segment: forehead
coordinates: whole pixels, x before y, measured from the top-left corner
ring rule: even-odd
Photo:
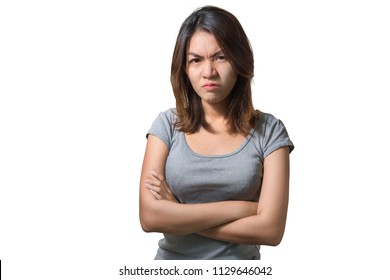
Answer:
[[[192,36],[189,42],[188,49],[189,52],[204,52],[217,51],[221,50],[221,48],[214,35],[208,32],[199,30],[201,31],[196,31]]]

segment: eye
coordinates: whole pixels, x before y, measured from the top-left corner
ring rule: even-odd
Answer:
[[[216,56],[214,60],[217,61],[225,61],[226,59],[224,55],[219,55],[217,56]]]
[[[198,58],[193,58],[189,60],[188,63],[191,64],[195,64],[200,62],[200,59]]]

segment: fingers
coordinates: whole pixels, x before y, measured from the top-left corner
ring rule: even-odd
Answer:
[[[158,193],[160,192],[161,188],[160,186],[156,185],[153,183],[147,180],[146,182],[145,180],[145,187],[148,189]]]
[[[165,181],[163,176],[157,174],[156,172],[152,171],[151,173],[151,177],[148,177],[146,180],[147,183],[151,185],[154,185],[159,187],[163,187],[163,185]]]
[[[166,197],[166,195],[164,189],[159,186],[153,185],[153,182],[146,181],[145,183],[145,187],[152,193],[155,198],[159,200]]]
[[[151,173],[152,177],[150,177],[145,181],[147,185],[158,187],[165,193],[171,193],[171,191],[165,179],[162,175],[160,175],[154,171],[151,171]]]
[[[173,194],[171,190],[164,177],[156,172],[155,171],[151,171],[150,176],[145,181],[145,186],[152,194],[157,200],[167,200],[173,202],[178,203],[177,199],[176,198]]]
[[[158,200],[162,199],[161,198],[161,197],[158,192],[157,192],[153,190],[149,189],[149,192]]]
[[[172,194],[171,190],[166,181],[164,177],[164,176],[161,175],[154,171],[151,171],[151,175],[152,175],[155,181],[155,185],[157,185],[167,194],[172,195]]]
[[[167,199],[169,195],[169,188],[166,183],[163,176],[157,174],[156,172],[152,171],[151,173],[151,177],[147,178],[145,181],[145,186],[152,194],[157,200],[163,199]]]

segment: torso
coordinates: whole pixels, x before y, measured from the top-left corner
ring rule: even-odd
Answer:
[[[260,194],[262,175],[262,158],[256,147],[254,136],[255,130],[251,130],[247,135],[239,134],[232,135],[226,132],[226,126],[216,126],[214,121],[213,126],[214,134],[202,128],[194,134],[188,134],[172,129],[171,144],[166,164],[166,179],[172,191],[182,204],[190,204],[207,203],[231,200],[257,201]],[[252,245],[237,244],[219,241],[203,237],[197,234],[183,235],[174,235],[164,234],[164,238],[159,243],[159,249],[155,259],[260,259],[259,247]]]
[[[289,141],[287,133],[283,131],[283,127],[276,118],[268,114],[264,114],[257,120],[256,125],[247,135],[231,135],[227,133],[225,127],[212,125],[216,133],[211,133],[201,129],[195,134],[186,134],[175,129],[174,125],[176,118],[173,110],[169,110],[160,114],[148,133],[158,136],[169,147],[169,153],[166,163],[165,170],[166,180],[172,191],[182,204],[208,203],[231,200],[258,201],[260,194],[263,171],[263,159],[271,152],[282,145],[293,145]],[[260,259],[259,249],[257,246],[223,242],[203,237],[197,234],[183,235],[174,235],[164,234],[164,238],[160,240],[156,259]]]

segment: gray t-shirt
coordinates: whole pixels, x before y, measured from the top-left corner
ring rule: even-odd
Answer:
[[[294,147],[282,122],[270,114],[262,113],[256,124],[255,128],[251,130],[243,143],[233,152],[223,155],[215,155],[207,156],[201,155],[191,150],[186,141],[184,133],[175,129],[174,125],[176,117],[174,108],[160,113],[147,133],[157,136],[167,145],[169,152],[166,164],[165,175],[168,184],[179,201],[184,204],[191,204],[233,200],[258,201],[261,187],[263,167],[263,161],[266,156],[277,149],[288,145],[291,153]],[[248,245],[229,243],[208,238],[195,234],[179,235],[164,234],[164,238],[159,241],[159,247],[155,260],[163,260],[228,259],[246,260],[251,259],[260,259],[259,245]]]

